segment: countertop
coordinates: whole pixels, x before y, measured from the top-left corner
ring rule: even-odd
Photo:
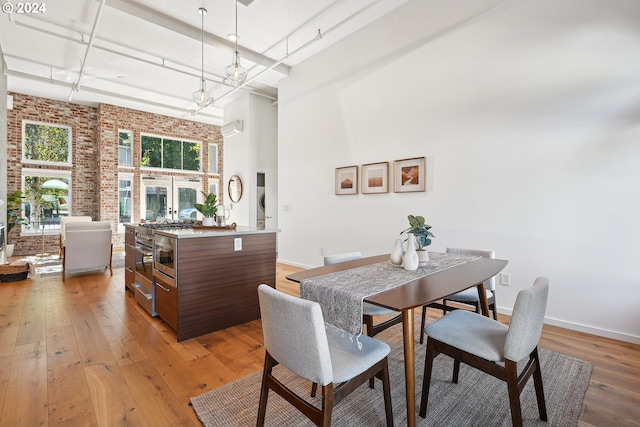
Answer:
[[[253,234],[275,233],[279,231],[276,229],[259,229],[255,227],[241,226],[237,226],[236,230],[222,229],[224,230],[206,229],[167,229],[169,230],[157,229],[153,230],[155,234],[181,239],[190,238],[217,237],[222,236],[231,236]]]

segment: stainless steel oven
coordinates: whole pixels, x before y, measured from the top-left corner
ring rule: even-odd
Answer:
[[[153,235],[151,230],[138,228],[136,232],[134,251],[135,255],[135,273],[134,294],[137,301],[147,312],[153,316],[157,315],[154,302],[153,269],[153,250],[152,239]]]
[[[172,279],[176,279],[176,272],[177,265],[176,260],[177,250],[176,239],[174,238],[157,234],[154,234],[153,244],[154,244],[153,250],[154,258],[154,269],[162,273]]]

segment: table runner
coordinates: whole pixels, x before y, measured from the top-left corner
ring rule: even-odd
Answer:
[[[346,331],[353,335],[358,335],[362,333],[362,311],[363,299],[403,284],[479,258],[478,256],[469,256],[445,253],[429,252],[429,262],[425,266],[413,271],[408,271],[401,267],[393,265],[390,260],[302,280],[300,284],[300,293],[302,298],[320,303],[325,322],[338,328]]]

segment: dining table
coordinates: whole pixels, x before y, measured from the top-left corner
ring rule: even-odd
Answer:
[[[431,273],[419,274],[414,278],[382,291],[364,296],[363,301],[402,313],[407,424],[410,427],[414,427],[416,423],[414,309],[442,299],[446,297],[475,286],[478,292],[482,314],[489,317],[489,310],[484,282],[502,271],[507,264],[507,260],[477,257],[471,258]],[[389,254],[361,258],[340,263],[300,271],[286,276],[288,280],[301,283],[301,288],[306,281],[328,278],[329,285],[335,280],[334,286],[340,286],[340,274],[349,275],[353,279],[355,272],[365,272],[367,268],[384,268],[392,274],[404,275],[402,267],[395,266],[396,270],[387,268],[387,263],[391,266]],[[364,283],[366,275],[362,275]],[[361,283],[361,287],[367,284]]]

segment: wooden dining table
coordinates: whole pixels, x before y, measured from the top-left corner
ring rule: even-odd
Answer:
[[[482,314],[489,317],[489,310],[484,282],[504,269],[508,261],[499,259],[479,258],[472,261],[457,265],[400,285],[385,291],[366,297],[363,301],[397,311],[402,313],[407,420],[408,427],[414,427],[416,422],[415,391],[415,357],[414,322],[414,309],[439,300],[443,298],[472,287],[477,286]],[[390,254],[368,257],[345,262],[301,271],[285,276],[289,280],[300,283],[304,280],[389,260]]]

